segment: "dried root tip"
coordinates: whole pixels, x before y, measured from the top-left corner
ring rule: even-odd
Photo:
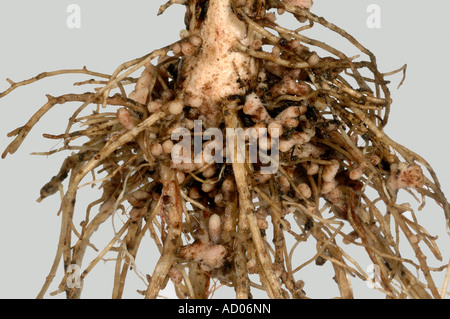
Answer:
[[[45,198],[57,192],[59,188],[60,179],[56,176],[54,176],[50,181],[41,188],[40,192],[40,196],[37,200],[37,202],[40,202]]]
[[[190,261],[198,262],[204,266],[207,270],[219,268],[223,265],[225,254],[226,256],[226,250],[224,246],[220,245],[215,245],[207,244],[199,242],[195,242],[195,243],[181,247],[178,252],[178,256],[183,259]]]
[[[403,162],[391,165],[391,174],[387,182],[388,186],[394,190],[405,188],[421,188],[424,183],[424,175],[419,165],[415,164],[408,165],[407,163]]]
[[[133,129],[135,127],[135,123],[128,109],[124,108],[119,108],[121,109],[118,109],[116,114],[117,118],[122,126],[126,129],[129,130]]]

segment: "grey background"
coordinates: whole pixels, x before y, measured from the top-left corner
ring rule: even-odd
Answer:
[[[376,55],[381,72],[388,72],[408,64],[407,77],[403,86],[397,90],[402,75],[392,75],[390,87],[394,101],[387,133],[394,139],[425,157],[438,173],[444,193],[450,194],[449,141],[449,125],[450,107],[448,98],[450,65],[449,19],[450,2],[440,0],[424,1],[398,0],[393,1],[381,0],[315,0],[313,12],[345,29]],[[15,81],[27,79],[41,72],[59,69],[87,67],[98,72],[111,73],[120,64],[177,40],[179,32],[183,27],[184,8],[177,6],[170,8],[164,15],[157,17],[156,13],[163,0],[133,0],[128,2],[113,0],[76,1],[54,0],[0,1],[0,91],[4,91],[9,85],[4,79],[9,78]],[[68,117],[77,106],[68,104],[55,106],[32,131],[17,153],[0,161],[0,259],[0,298],[35,298],[53,262],[59,232],[60,218],[56,216],[59,203],[58,196],[53,196],[38,204],[39,190],[58,170],[65,154],[58,154],[50,157],[28,156],[31,152],[48,150],[60,144],[42,138],[42,133],[60,133],[66,126]],[[46,102],[45,94],[57,95],[72,92],[85,92],[88,88],[72,87],[73,82],[88,79],[83,76],[62,76],[55,79],[46,79],[18,89],[0,101],[0,148],[2,152],[12,139],[6,138],[7,133],[24,124],[35,111]],[[314,298],[338,296],[337,288],[332,283],[332,267],[327,263],[320,269],[311,264],[298,275],[305,282],[307,295]],[[109,298],[111,294],[114,262],[101,262],[87,278],[83,296],[87,298]],[[437,205],[429,200],[426,208],[416,214],[431,234],[438,236],[445,262],[450,256],[450,241],[445,231],[443,213]],[[310,36],[334,44],[349,56],[360,53],[341,39],[317,28]],[[157,258],[149,258],[148,250],[155,249],[148,240],[141,248],[143,259],[137,258],[137,268],[144,273],[150,273]],[[372,3],[381,5],[381,29],[370,29],[366,26],[367,6]],[[73,2],[81,7],[81,29],[68,29],[66,8]],[[129,273],[124,298],[140,298],[134,290],[146,288],[137,275]],[[360,280],[353,280],[356,297],[381,298],[381,293],[370,289]],[[112,235],[110,226],[106,223],[101,234],[94,236],[94,244],[101,250]],[[79,215],[84,215],[83,205],[95,199],[97,194],[87,187],[80,192]],[[314,246],[305,245],[298,251],[304,261],[315,254]],[[233,298],[234,294],[230,289],[219,289],[215,297]],[[60,269],[49,291],[55,290],[62,273]],[[85,258],[84,267],[97,255],[91,251]],[[433,266],[442,265],[429,256],[428,261]],[[171,298],[173,294],[169,289],[161,294]],[[368,266],[371,262],[362,260],[361,266]],[[438,283],[442,282],[442,275],[436,277]]]

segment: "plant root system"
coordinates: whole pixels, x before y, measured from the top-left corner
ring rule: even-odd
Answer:
[[[432,198],[444,211],[443,228],[450,218],[450,208],[433,169],[422,157],[391,139],[384,132],[392,102],[386,74],[380,72],[374,55],[348,33],[310,11],[312,1],[273,0],[235,1],[171,0],[161,7],[160,14],[176,3],[186,6],[186,29],[179,41],[121,65],[111,74],[102,74],[85,69],[46,72],[23,82],[13,82],[0,98],[18,88],[48,77],[79,73],[96,78],[75,84],[97,86],[93,92],[51,96],[26,124],[8,134],[14,138],[1,157],[14,153],[40,118],[58,104],[78,102],[79,106],[70,117],[65,131],[58,135],[43,134],[45,138],[63,140],[63,147],[44,154],[63,152],[69,153],[60,169],[41,190],[39,201],[62,190],[60,238],[54,262],[38,298],[45,296],[59,266],[85,265],[84,256],[97,229],[120,213],[123,223],[114,232],[110,241],[81,272],[81,282],[87,285],[90,272],[106,254],[114,254],[115,270],[112,298],[121,298],[128,273],[137,257],[158,259],[154,269],[147,269],[145,298],[156,298],[171,279],[179,298],[210,298],[219,285],[233,287],[237,298],[251,298],[253,290],[264,290],[269,298],[308,298],[308,288],[302,280],[302,269],[313,262],[317,268],[330,262],[335,273],[334,279],[342,298],[354,298],[351,277],[370,282],[374,277],[345,250],[354,245],[365,251],[377,270],[376,288],[390,298],[441,298],[447,289],[433,280],[433,272],[447,270],[447,263],[436,269],[429,266],[426,256],[430,252],[436,260],[443,260],[435,239],[419,224],[411,205],[397,203],[398,192],[408,192],[413,197]],[[244,150],[226,148],[232,140],[204,139],[196,151],[192,145],[191,160],[175,161],[172,155],[183,139],[199,133],[207,137],[212,128],[218,130],[225,136],[227,129],[242,129],[247,135]],[[89,184],[99,184],[102,196],[89,206],[79,230],[73,224],[74,216],[81,213],[76,207],[77,193],[88,174],[95,176]],[[326,43],[306,36],[318,25],[349,41],[362,55],[351,57]],[[251,162],[248,155],[252,137],[263,150],[277,146],[276,169],[267,173],[268,161],[262,156]],[[68,298],[79,298],[83,288],[68,286],[67,275],[60,279],[56,293],[65,293]],[[151,236],[159,252],[158,257],[138,249],[144,236]],[[290,30],[277,23],[282,13],[298,19],[299,29]],[[315,242],[317,252],[311,256],[302,252],[302,246],[309,241]],[[409,245],[415,258],[403,258],[400,243]],[[259,129],[266,133],[254,136],[251,129]],[[184,134],[173,137],[180,129]]]

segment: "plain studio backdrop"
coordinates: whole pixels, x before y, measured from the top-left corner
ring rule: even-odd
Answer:
[[[397,90],[403,74],[389,77],[393,102],[390,120],[386,131],[390,137],[421,155],[433,166],[439,177],[445,194],[450,197],[450,159],[449,134],[450,106],[448,97],[450,66],[449,20],[450,2],[438,0],[424,2],[407,0],[388,1],[344,0],[315,0],[313,12],[346,30],[376,55],[380,72],[389,72],[408,64],[405,83]],[[118,65],[176,41],[184,25],[184,6],[173,6],[160,16],[155,15],[163,0],[135,0],[127,2],[114,0],[78,1],[47,0],[33,1],[16,0],[0,2],[0,92],[10,87],[6,78],[18,81],[30,78],[44,71],[86,67],[91,70],[111,74]],[[1,253],[0,274],[0,298],[35,298],[50,269],[56,251],[61,218],[56,216],[59,206],[59,195],[54,195],[37,204],[40,188],[57,172],[67,153],[45,156],[30,156],[31,152],[47,151],[60,146],[60,141],[43,139],[42,133],[59,134],[66,128],[68,118],[77,106],[72,103],[56,106],[37,124],[18,151],[0,161],[0,249]],[[18,89],[0,100],[0,147],[2,152],[12,140],[5,135],[25,123],[36,110],[46,102],[45,94],[56,96],[66,93],[89,91],[92,87],[72,87],[73,83],[91,78],[84,75],[76,76],[64,75],[56,78],[49,78]],[[433,267],[441,265],[450,259],[450,241],[446,231],[443,211],[430,199],[423,211],[416,211],[419,220],[431,235],[436,235],[443,255],[443,262],[436,261],[427,250],[429,265]],[[313,298],[325,298],[339,296],[338,290],[332,279],[332,266],[328,262],[321,268],[311,263],[296,275],[305,282],[306,295]],[[107,298],[111,296],[114,268],[113,254],[108,254],[86,278],[82,298]],[[136,260],[137,273],[129,272],[123,298],[142,298],[135,290],[145,290],[145,283],[139,278],[151,273],[157,259],[154,245],[148,240],[143,242]],[[334,45],[349,56],[360,54],[355,48],[331,32],[318,27],[309,32],[309,36]],[[100,251],[113,236],[112,224],[109,220],[91,240]],[[382,294],[355,278],[352,282],[357,298],[381,298]],[[79,216],[84,216],[84,207],[99,196],[95,189],[86,187],[80,191],[77,203]],[[315,255],[315,247],[313,243],[298,246],[296,255],[304,261]],[[80,28],[70,28],[67,20],[71,13],[71,4],[80,9]],[[365,270],[370,266],[370,262],[362,250],[351,252]],[[220,288],[214,297],[234,298],[233,289]],[[61,265],[49,292],[56,290],[63,273]],[[91,248],[85,257],[82,269],[97,255]],[[160,294],[169,298],[174,296],[170,286]],[[436,282],[441,286],[444,273],[435,276]],[[116,228],[121,222],[120,216],[115,217]],[[264,297],[256,292],[254,297]],[[64,298],[63,293],[54,298]]]

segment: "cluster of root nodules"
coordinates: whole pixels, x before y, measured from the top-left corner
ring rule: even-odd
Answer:
[[[435,237],[422,227],[411,204],[396,204],[397,193],[409,193],[414,199],[430,197],[440,204],[448,217],[449,206],[440,189],[436,175],[428,163],[421,157],[393,141],[382,132],[388,118],[391,101],[384,74],[379,73],[374,55],[343,30],[306,10],[286,2],[267,1],[267,11],[256,16],[242,1],[234,7],[235,14],[256,34],[255,41],[247,48],[238,43],[235,49],[253,57],[257,66],[257,77],[250,83],[246,94],[231,97],[215,107],[218,113],[214,116],[224,134],[227,127],[267,128],[268,135],[258,137],[268,143],[279,137],[278,170],[272,174],[261,174],[263,164],[246,162],[238,164],[201,161],[197,163],[173,163],[171,153],[178,141],[170,138],[175,129],[181,127],[193,132],[195,120],[203,120],[203,131],[208,125],[208,115],[191,100],[188,106],[180,97],[177,73],[182,60],[202,49],[202,38],[187,31],[181,41],[123,64],[111,75],[97,73],[86,69],[49,72],[23,82],[9,81],[11,86],[1,97],[16,88],[46,77],[67,73],[82,73],[96,78],[76,85],[99,85],[92,93],[68,94],[58,97],[48,96],[48,101],[27,124],[9,134],[17,136],[2,156],[14,152],[36,122],[54,105],[75,101],[82,104],[70,118],[66,132],[58,135],[45,134],[46,138],[62,139],[65,146],[44,154],[66,151],[70,153],[57,174],[42,188],[40,200],[61,190],[64,180],[69,180],[63,191],[61,235],[54,264],[39,296],[43,297],[62,258],[65,269],[73,264],[82,265],[81,282],[88,286],[90,272],[100,260],[113,259],[115,263],[113,298],[121,298],[127,274],[140,267],[134,259],[158,259],[154,269],[139,269],[146,286],[140,293],[154,299],[171,280],[179,298],[209,298],[221,286],[233,287],[238,298],[251,298],[257,290],[265,291],[270,298],[305,298],[314,283],[301,276],[305,269],[330,264],[334,272],[332,282],[336,283],[341,298],[353,298],[351,281],[360,279],[391,298],[440,298],[442,286],[433,280],[433,273],[444,270],[446,266],[430,268],[426,259],[442,259]],[[307,37],[302,33],[318,24],[346,38],[366,59],[348,56],[327,44]],[[83,178],[93,172],[93,184],[99,185],[103,195],[88,207],[84,221],[78,226],[73,226],[72,219],[80,214],[74,203]],[[91,237],[99,227],[116,216],[110,244],[100,250],[97,258],[86,262],[83,258],[87,249],[92,249]],[[300,23],[294,32],[277,24],[277,14],[292,14]],[[56,292],[66,292],[68,297],[80,297],[81,287],[68,285],[69,272],[61,281]],[[138,253],[142,239],[149,236],[155,242],[157,249]],[[367,263],[360,264],[347,250],[367,253],[374,272]],[[404,257],[400,248],[405,243],[412,248],[413,256]],[[315,244],[317,251],[302,250],[310,240]],[[80,137],[88,138],[87,142],[77,144]],[[211,141],[203,143],[205,150]]]

